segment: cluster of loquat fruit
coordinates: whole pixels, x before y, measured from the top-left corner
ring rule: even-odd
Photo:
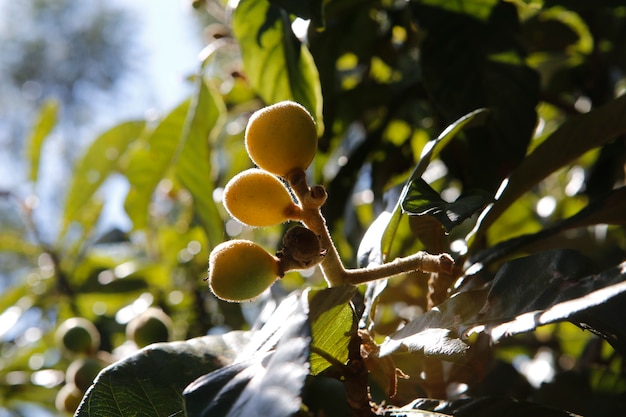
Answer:
[[[308,268],[319,264],[328,286],[356,285],[416,270],[427,272],[452,272],[455,261],[447,254],[432,254],[420,252],[382,264],[365,268],[346,269],[340,259],[320,210],[327,198],[326,189],[320,185],[308,186],[305,171],[312,161],[317,150],[317,130],[313,118],[303,106],[291,101],[284,101],[258,110],[249,119],[244,136],[246,149],[251,159],[259,167],[245,170],[232,178],[225,187],[223,197],[224,206],[231,216],[244,224],[255,227],[266,227],[290,221],[298,221],[301,225],[290,228],[283,238],[283,248],[273,255],[257,244],[248,240],[234,239],[218,244],[209,255],[209,287],[218,298],[233,302],[249,301],[257,297],[288,271]]]
[[[77,409],[85,393],[101,370],[115,361],[114,357],[108,352],[100,350],[101,335],[94,323],[84,317],[72,317],[62,322],[55,331],[55,343],[60,351],[70,362],[65,372],[65,382],[58,392],[55,401],[55,406],[60,412],[73,413]],[[129,322],[126,327],[126,339],[133,342],[138,349],[153,343],[169,341],[172,331],[172,319],[160,309],[151,307],[138,315]]]
[[[293,173],[303,174],[312,161],[317,150],[317,132],[315,123],[309,112],[300,104],[290,101],[284,101],[263,108],[255,112],[248,121],[244,137],[247,153],[258,168],[250,168],[238,174],[229,181],[224,189],[223,202],[226,209],[231,216],[243,224],[254,227],[267,227],[293,220],[301,220],[303,208],[300,201],[295,201],[288,188],[289,178]],[[321,247],[318,236],[305,227],[298,226],[289,230],[282,241],[286,248],[273,255],[257,244],[249,240],[233,239],[217,245],[210,254],[208,279],[210,288],[219,299],[236,302],[253,300],[288,271],[310,267],[323,258],[325,251]],[[299,248],[312,247],[302,252]]]

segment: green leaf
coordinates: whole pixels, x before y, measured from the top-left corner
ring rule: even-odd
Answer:
[[[130,189],[125,202],[125,209],[132,221],[135,229],[142,229],[147,225],[148,209],[152,195],[157,185],[165,176],[181,147],[181,139],[190,103],[189,101],[185,101],[165,117],[151,133],[137,146],[130,149],[123,170],[130,183]]]
[[[7,230],[0,233],[0,252],[11,252],[28,256],[37,256],[42,250],[39,246],[27,241],[23,235]]]
[[[400,408],[389,407],[383,416],[388,417],[435,417],[454,416],[477,417],[522,416],[547,417],[577,417],[572,413],[556,409],[551,407],[526,401],[520,401],[511,398],[497,397],[478,397],[476,398],[466,398],[448,401],[428,398],[415,400],[409,404]]]
[[[471,257],[470,263],[483,267],[495,261],[525,248],[534,243],[568,230],[600,224],[626,225],[626,187],[621,187],[612,191],[606,195],[591,202],[576,214],[560,221],[535,233],[522,235],[499,243]]]
[[[182,184],[191,193],[197,215],[206,233],[211,247],[216,245],[223,240],[223,222],[213,198],[214,182],[211,164],[211,152],[209,139],[212,132],[221,122],[221,117],[225,110],[224,105],[218,95],[207,87],[201,76],[197,79],[198,90],[189,109],[186,125],[182,139],[184,145],[176,164],[176,173]]]
[[[306,298],[292,295],[283,301],[264,326],[236,359],[233,364],[198,378],[184,390],[186,416],[192,417],[246,416],[251,415],[282,417],[290,417],[299,410],[301,402],[301,392],[309,369],[308,360],[309,356],[310,330],[308,323],[308,308]]]
[[[395,353],[409,352],[450,361],[461,359],[469,347],[466,343],[464,331],[469,327],[469,323],[473,324],[472,319],[484,304],[486,292],[473,291],[460,293],[440,304],[435,308],[409,323],[398,331],[390,335],[382,344],[380,348],[380,357]]]
[[[311,323],[312,342],[311,346],[334,358],[340,363],[345,364],[348,359],[348,348],[355,325],[355,315],[350,301],[356,291],[356,287],[343,286],[308,292],[310,309],[309,319]],[[329,362],[313,351],[310,358],[311,367],[311,374],[316,375],[331,366]]]
[[[530,331],[547,324],[562,321],[570,321],[588,328],[587,322],[577,321],[578,317],[586,317],[601,325],[609,323],[611,327],[597,327],[592,330],[606,336],[609,341],[620,341],[626,334],[626,327],[602,316],[606,311],[596,310],[601,306],[619,304],[626,294],[626,261],[599,273],[594,273],[590,261],[580,253],[570,250],[553,250],[506,262],[498,271],[489,290],[475,290],[458,293],[388,337],[381,347],[381,356],[397,352],[411,352],[452,360],[458,359],[467,348],[465,341],[468,334],[481,331],[489,334],[495,343],[504,337]],[[626,350],[623,344],[615,345]],[[611,334],[618,334],[614,339]]]
[[[469,246],[486,232],[496,219],[517,199],[541,180],[553,172],[574,160],[590,150],[603,145],[626,131],[626,96],[621,96],[613,101],[588,113],[571,118],[562,125],[530,154],[523,161],[503,184],[495,202],[484,210],[473,232],[467,239]]]
[[[411,216],[431,216],[438,220],[448,232],[481,209],[487,204],[488,200],[486,196],[482,194],[473,194],[461,196],[455,201],[451,203],[447,202],[441,198],[439,194],[422,179],[418,179],[410,183],[408,192],[405,198],[401,203],[402,211]]]
[[[390,254],[395,235],[401,220],[402,212],[401,205],[409,191],[412,182],[422,177],[431,161],[437,157],[445,147],[448,144],[463,130],[474,126],[479,126],[486,122],[489,110],[482,108],[473,111],[460,118],[446,128],[435,140],[428,142],[422,151],[419,162],[414,169],[409,179],[404,187],[395,207],[391,213],[391,217],[387,218],[389,222],[381,238],[381,248],[380,252],[383,260]],[[383,230],[378,224],[379,230]]]
[[[145,121],[128,121],[115,126],[102,134],[93,142],[79,161],[74,171],[68,193],[66,198],[63,218],[62,235],[66,231],[68,226],[74,221],[82,221],[81,212],[108,176],[117,169],[119,158],[126,150],[129,145],[139,137],[145,126]]]
[[[495,2],[488,20],[483,21],[471,18],[469,14],[453,13],[438,7],[427,6],[420,2],[414,7],[415,16],[427,33],[420,50],[420,57],[424,80],[424,85],[436,108],[446,120],[451,121],[474,109],[485,107],[491,109],[491,116],[484,126],[465,133],[463,140],[452,143],[442,156],[452,175],[457,177],[462,183],[464,190],[479,188],[494,193],[500,183],[525,156],[537,122],[536,106],[539,100],[539,78],[537,73],[527,65],[520,40],[519,19],[515,6],[508,2]]]
[[[241,47],[245,71],[250,83],[265,103],[270,104],[285,100],[293,100],[307,108],[317,121],[318,130],[322,130],[322,98],[318,72],[309,50],[302,46],[291,30],[291,22],[288,14],[266,0],[241,0],[234,11],[232,24],[234,34]]]
[[[151,345],[126,358],[107,367],[97,377],[83,399],[75,417],[94,417],[98,416],[117,417],[166,417],[182,415],[184,406],[181,393],[188,384],[203,374],[222,367],[231,361],[237,353],[247,342],[247,332],[233,332],[218,336],[205,336],[182,342],[162,343]]]
[[[37,120],[34,125],[33,131],[31,132],[30,137],[26,140],[28,156],[30,165],[29,180],[33,182],[37,181],[39,169],[41,150],[44,141],[56,125],[58,116],[59,104],[56,100],[50,99],[44,102],[40,108]]]
[[[270,0],[271,3],[284,9],[289,13],[306,20],[311,19],[317,27],[323,27],[323,4],[322,0]]]
[[[483,21],[487,20],[491,14],[493,8],[498,2],[498,0],[475,0],[462,2],[435,0],[420,0],[420,3],[430,6],[437,7],[456,13],[460,13],[477,19]]]

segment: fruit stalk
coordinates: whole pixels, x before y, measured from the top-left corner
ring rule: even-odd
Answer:
[[[353,285],[358,285],[367,282],[389,277],[400,274],[414,271],[433,272],[452,272],[454,264],[454,262],[450,255],[444,253],[435,255],[421,251],[406,257],[397,258],[391,262],[371,267],[365,268],[346,270],[346,281]]]
[[[319,235],[322,248],[326,249],[327,253],[320,265],[325,278],[330,287],[345,285],[357,285],[376,280],[386,278],[403,273],[420,270],[426,272],[453,272],[454,262],[451,256],[447,254],[432,255],[426,252],[419,252],[403,258],[398,258],[391,262],[371,267],[354,269],[346,269],[343,265],[337,250],[332,240],[325,220],[320,211],[321,206],[325,203],[327,196],[325,189],[320,186],[309,187],[306,180],[306,175],[304,171],[298,168],[288,175],[289,184],[299,200],[302,207],[301,218],[302,223],[314,232]]]
[[[303,169],[295,169],[287,177],[290,186],[300,202],[302,208],[301,215],[301,222],[320,237],[321,247],[327,250],[324,260],[320,264],[321,269],[329,287],[348,285],[346,270],[343,265],[337,250],[331,237],[325,220],[320,211],[327,198],[327,194],[324,188],[320,186],[309,187],[306,180],[306,175]]]

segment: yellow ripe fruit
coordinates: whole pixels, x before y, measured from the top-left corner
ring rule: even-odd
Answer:
[[[256,244],[250,241],[236,239],[221,243],[212,250],[209,259],[209,287],[218,298],[231,302],[250,301],[259,295],[277,280],[280,274],[278,259]]]
[[[229,181],[224,190],[223,199],[224,206],[232,217],[247,225],[255,227],[265,227],[283,223],[291,219],[297,219],[300,209],[293,201],[285,185],[273,175],[260,169],[252,168],[239,173]]]
[[[304,170],[309,166],[313,159],[317,150],[317,133],[314,120],[307,110],[301,105],[291,101],[283,101],[258,110],[249,119],[245,133],[245,144],[248,153],[253,162],[261,168],[278,176],[285,177],[292,171],[297,168]]]

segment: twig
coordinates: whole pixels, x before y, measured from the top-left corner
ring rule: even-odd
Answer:
[[[300,221],[319,236],[323,248],[328,252],[320,265],[325,278],[330,287],[345,285],[356,285],[413,271],[436,272],[452,272],[454,265],[453,259],[447,254],[433,255],[425,252],[421,252],[380,265],[366,268],[352,269],[345,268],[330,235],[326,222],[320,211],[321,206],[325,203],[328,195],[322,186],[309,187],[306,180],[306,175],[303,170],[294,170],[287,179],[302,207]]]

